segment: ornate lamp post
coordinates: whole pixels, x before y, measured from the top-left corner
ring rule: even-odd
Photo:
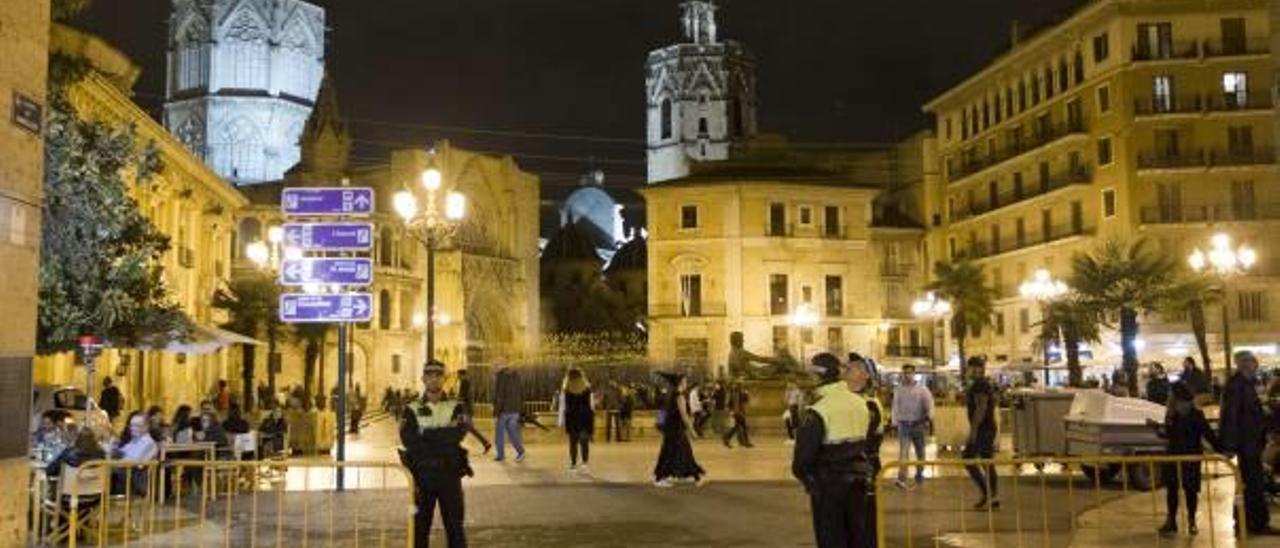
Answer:
[[[952,313],[952,305],[948,301],[938,298],[934,292],[930,291],[925,296],[914,301],[912,305],[912,312],[916,317],[930,320],[935,332],[942,332],[940,355],[944,357],[943,365],[946,365],[947,346],[945,321],[947,316]],[[941,329],[937,328],[940,321],[943,325]],[[938,360],[934,359],[935,367]]]
[[[1230,375],[1232,364],[1232,351],[1230,338],[1228,297],[1229,287],[1226,282],[1230,278],[1248,271],[1257,261],[1257,252],[1246,244],[1233,248],[1230,236],[1224,233],[1218,233],[1211,238],[1209,251],[1205,252],[1197,247],[1188,258],[1189,264],[1193,270],[1213,275],[1221,284],[1223,296],[1222,313],[1223,342],[1225,371]]]
[[[1043,268],[1035,271],[1030,279],[1019,285],[1019,293],[1024,298],[1036,300],[1040,305],[1042,322],[1047,314],[1049,304],[1067,293],[1069,289],[1065,283],[1052,277],[1051,272]],[[1045,387],[1050,386],[1050,377],[1049,368],[1050,364],[1049,347],[1046,340],[1044,351],[1044,379]]]
[[[412,186],[395,194],[393,204],[395,210],[405,222],[409,233],[423,243],[427,251],[427,306],[425,322],[426,330],[426,361],[434,360],[434,328],[441,321],[435,310],[435,253],[438,246],[454,234],[466,210],[466,197],[460,193],[451,191],[444,194],[443,209],[438,198],[442,184],[442,175],[436,168],[429,168],[421,174],[421,185],[425,193],[425,207],[419,209],[419,202]]]

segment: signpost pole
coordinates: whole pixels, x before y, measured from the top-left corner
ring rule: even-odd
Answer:
[[[339,464],[336,471],[336,490],[340,492],[344,490],[344,481],[345,471],[341,465],[345,460],[345,428],[347,413],[347,370],[349,366],[347,362],[348,344],[347,340],[348,322],[338,322],[338,372],[337,376],[338,390],[336,437],[336,459]]]

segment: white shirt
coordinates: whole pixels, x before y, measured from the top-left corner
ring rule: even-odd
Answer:
[[[148,433],[141,436],[135,437],[127,443],[117,448],[121,454],[122,460],[129,461],[147,461],[154,460],[158,453],[158,446]]]
[[[695,388],[690,391],[688,396],[690,413],[693,414],[701,413],[703,410],[703,405],[700,397],[699,388]]]
[[[892,410],[892,417],[895,424],[899,425],[909,422],[917,422],[929,419],[933,414],[934,402],[931,392],[924,386],[918,383],[911,385],[902,384],[895,389]]]

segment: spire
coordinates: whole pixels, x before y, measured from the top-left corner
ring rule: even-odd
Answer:
[[[307,121],[301,136],[302,158],[301,166],[306,172],[323,177],[331,177],[339,175],[347,169],[351,146],[351,140],[345,124],[341,117],[335,88],[327,72],[321,81],[314,109]]]
[[[683,12],[682,21],[685,37],[688,42],[699,44],[715,44],[717,40],[717,29],[715,15],[717,8],[711,0],[688,0],[681,5]]]

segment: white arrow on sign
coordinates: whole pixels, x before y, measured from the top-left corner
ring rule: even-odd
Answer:
[[[285,275],[287,279],[297,280],[303,278],[303,264],[300,262],[291,262],[286,265]]]
[[[367,311],[367,307],[363,299],[358,298],[353,300],[352,306],[354,310],[356,316],[362,317],[365,313]]]
[[[355,205],[361,209],[366,208],[370,206],[370,202],[368,198],[365,194],[360,194],[355,197],[354,201]]]

